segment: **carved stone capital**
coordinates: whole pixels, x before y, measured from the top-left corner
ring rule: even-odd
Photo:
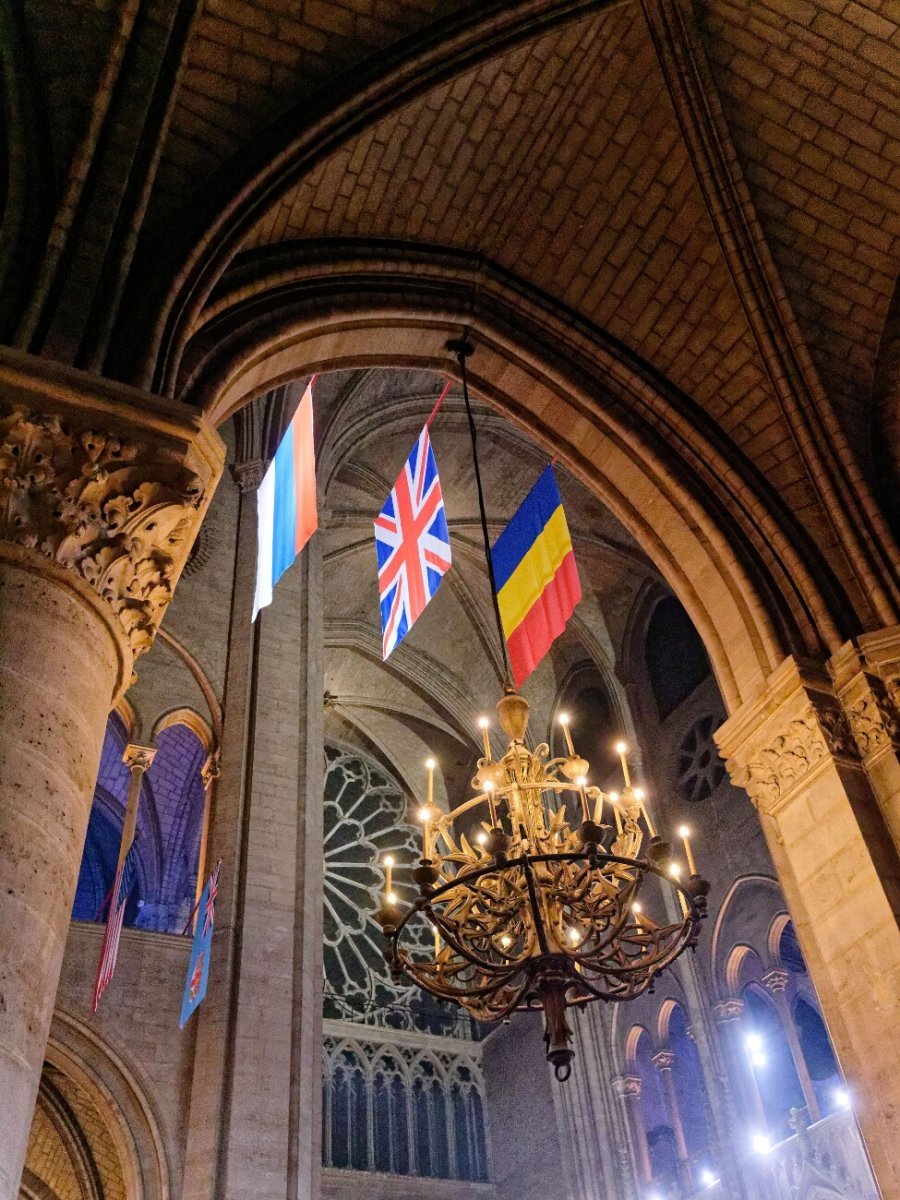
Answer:
[[[675,1058],[674,1053],[668,1050],[661,1050],[652,1055],[652,1061],[659,1071],[665,1071],[671,1070],[674,1064]]]
[[[145,773],[153,763],[157,752],[156,748],[133,743],[126,745],[122,758],[124,762],[133,770],[138,769]]]
[[[849,723],[830,681],[821,668],[802,665],[789,658],[770,678],[766,694],[755,704],[747,705],[724,724],[716,734],[716,740],[727,757],[726,764],[733,782],[747,791],[754,804],[763,812],[773,815],[796,789],[809,783],[814,774],[833,760],[858,764],[859,751]]]
[[[221,767],[221,757],[219,749],[209,755],[201,769],[201,778],[203,783],[204,789],[208,788],[212,783],[220,777]]]
[[[642,1082],[640,1076],[619,1076],[613,1079],[613,1087],[616,1094],[625,1101],[632,1097],[639,1098],[641,1094],[641,1090]]]
[[[777,996],[785,994],[790,977],[789,972],[783,969],[775,968],[767,972],[763,977],[763,982],[768,990]]]
[[[41,559],[52,573],[77,581],[76,591],[90,590],[113,619],[108,622],[125,657],[135,657],[150,648],[222,469],[224,446],[204,420],[183,406],[6,349],[0,351],[0,554],[35,567]],[[122,663],[122,674],[130,677],[130,663]]]
[[[718,1002],[711,1007],[714,1019],[719,1025],[741,1020],[744,1009],[744,1001],[739,998],[728,998]]]
[[[861,756],[865,759],[889,747],[900,748],[900,716],[884,684],[879,680],[871,680],[864,693],[846,701],[847,716]]]
[[[241,493],[245,494],[257,490],[261,483],[265,473],[266,465],[260,458],[250,461],[234,464],[231,469],[233,477]]]

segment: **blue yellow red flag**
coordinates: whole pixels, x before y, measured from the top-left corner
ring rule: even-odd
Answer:
[[[205,996],[208,982],[211,944],[213,931],[215,899],[217,895],[220,864],[217,863],[204,889],[197,907],[197,919],[183,998],[179,1027],[183,1027]]]
[[[571,539],[552,467],[548,465],[491,550],[498,602],[515,685],[519,688],[544,656],[552,643],[563,630],[582,595]]]

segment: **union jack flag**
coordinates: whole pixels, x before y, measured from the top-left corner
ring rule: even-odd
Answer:
[[[213,925],[215,900],[217,895],[220,865],[218,861],[209,880],[204,908],[203,919],[202,936],[205,937],[209,935]]]
[[[129,848],[123,863],[118,867],[116,877],[109,898],[109,909],[93,997],[92,1011],[96,1013],[100,998],[111,980],[115,969],[119,944],[127,902],[136,879],[133,856]]]
[[[426,424],[423,429],[382,510],[375,522],[375,530],[383,639],[383,656],[385,660],[408,632],[436,591],[443,576],[451,565],[450,540],[437,468]]]

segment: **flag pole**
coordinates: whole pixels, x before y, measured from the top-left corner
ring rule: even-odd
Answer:
[[[447,350],[456,355],[459,366],[465,406],[468,420],[479,507],[480,520],[494,612],[501,649],[504,674],[504,691],[509,692],[514,691],[507,643],[502,623],[493,564],[477,446],[477,433],[469,397],[467,382],[466,359],[474,353],[474,347],[468,338],[468,331],[464,330],[462,338],[449,340],[446,344]]]

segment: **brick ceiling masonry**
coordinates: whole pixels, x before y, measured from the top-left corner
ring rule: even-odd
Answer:
[[[386,295],[430,305],[442,320],[487,320],[502,298],[519,321],[527,315],[551,345],[564,329],[583,347],[602,346],[631,372],[632,392],[667,397],[638,437],[672,443],[673,430],[708,463],[714,446],[717,500],[744,529],[762,526],[745,501],[753,493],[785,534],[762,533],[758,556],[774,574],[798,578],[786,549],[790,545],[820,580],[841,635],[853,625],[851,610],[890,620],[900,587],[891,567],[890,596],[875,595],[870,582],[885,568],[884,521],[869,497],[874,490],[892,516],[900,465],[900,394],[895,371],[899,322],[889,318],[900,256],[900,31],[892,0],[701,0],[160,0],[150,3],[27,0],[3,45],[11,148],[5,241],[0,246],[0,340],[174,397],[209,400],[211,352],[227,372],[269,328],[318,317],[353,302],[355,279],[381,279]],[[369,264],[346,274],[343,292],[335,267],[358,254]],[[683,455],[668,473],[689,478],[694,468]],[[791,622],[804,626],[803,605],[790,598]],[[595,394],[603,371],[599,354],[592,362]]]

